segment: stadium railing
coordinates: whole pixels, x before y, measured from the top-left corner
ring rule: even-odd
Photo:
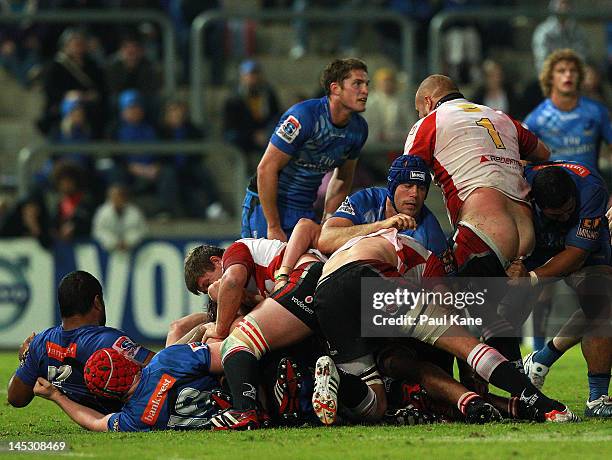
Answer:
[[[400,15],[386,10],[376,9],[365,9],[358,12],[344,12],[340,15],[324,10],[313,9],[307,12],[298,13],[285,9],[271,9],[267,10],[248,10],[236,12],[218,10],[203,13],[196,17],[192,23],[190,44],[191,58],[190,99],[191,119],[201,126],[207,119],[203,103],[204,97],[204,54],[205,44],[204,30],[211,22],[219,20],[238,20],[242,19],[290,22],[296,19],[303,19],[313,22],[331,23],[338,25],[350,22],[364,23],[391,22],[396,23],[401,31],[401,60],[403,69],[410,78],[414,75],[414,23]]]
[[[161,29],[163,49],[163,71],[164,93],[168,95],[173,94],[177,88],[176,77],[176,39],[172,23],[167,16],[158,11],[145,9],[115,10],[87,9],[64,9],[56,11],[40,11],[32,14],[26,13],[3,13],[0,17],[0,23],[13,23],[18,24],[24,22],[53,23],[73,23],[77,24],[88,23],[139,23],[145,21],[157,23]]]
[[[52,154],[64,154],[77,152],[81,154],[99,157],[104,157],[116,154],[137,154],[168,155],[174,153],[189,155],[199,155],[203,157],[214,157],[221,158],[231,165],[231,172],[224,171],[226,177],[231,181],[231,185],[223,182],[219,174],[214,173],[213,177],[219,179],[219,186],[222,192],[230,191],[233,195],[231,202],[235,219],[233,226],[239,229],[242,204],[247,183],[246,161],[243,153],[231,144],[210,141],[202,142],[171,142],[137,143],[100,142],[86,143],[62,144],[44,143],[25,147],[19,152],[17,162],[17,179],[19,195],[23,195],[27,192],[35,161]]]
[[[430,23],[429,30],[428,50],[429,62],[429,71],[431,74],[443,72],[443,44],[442,35],[443,29],[451,23],[460,20],[468,20],[478,22],[484,22],[490,20],[517,20],[521,18],[542,19],[549,17],[551,13],[545,8],[477,7],[479,8],[469,8],[453,11],[443,11],[435,15]],[[593,21],[602,22],[612,20],[612,10],[605,11],[596,11],[572,10],[571,16],[578,21]]]

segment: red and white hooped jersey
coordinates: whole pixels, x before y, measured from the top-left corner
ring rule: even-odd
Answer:
[[[273,290],[274,284],[274,272],[281,266],[285,248],[288,243],[277,240],[245,238],[238,240],[229,246],[224,252],[222,259],[222,271],[224,272],[231,266],[237,264],[243,265],[247,270],[248,279],[245,289],[250,292],[256,292],[265,297]]]
[[[280,268],[287,243],[277,240],[245,238],[238,240],[230,245],[224,252],[222,259],[222,271],[224,272],[231,266],[237,264],[243,265],[247,270],[248,281],[244,288],[249,292],[258,293],[266,298],[273,290],[275,284],[274,277],[274,272]],[[325,257],[317,250],[311,249],[306,252],[312,253],[324,261]]]
[[[494,188],[514,200],[528,202],[527,196],[530,188],[523,176],[523,167],[520,160],[531,153],[536,148],[538,141],[537,137],[517,121],[505,114],[485,106],[472,103],[463,98],[443,102],[439,107],[414,125],[408,135],[404,149],[404,154],[420,156],[432,169],[436,183],[442,188],[451,224],[456,225],[461,207],[469,195],[478,188]]]
[[[382,236],[394,246],[397,256],[397,261],[396,268],[399,273],[406,278],[419,282],[424,278],[439,277],[445,277],[446,273],[443,264],[432,252],[428,250],[413,238],[409,236],[401,234],[394,228],[382,229],[378,231],[367,235],[357,236],[348,241],[330,256],[329,261],[337,254],[352,247],[358,242],[364,239],[378,236]]]

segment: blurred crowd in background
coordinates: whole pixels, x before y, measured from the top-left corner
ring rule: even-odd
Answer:
[[[50,142],[66,144],[103,140],[133,142],[223,140],[243,151],[252,172],[281,114],[294,102],[323,95],[313,80],[311,94],[296,94],[289,100],[281,100],[278,89],[265,78],[276,70],[264,67],[258,56],[267,50],[257,48],[256,31],[267,24],[233,20],[216,22],[206,29],[207,84],[230,89],[218,115],[220,132],[192,123],[187,99],[163,93],[161,33],[157,25],[147,22],[131,27],[114,24],[77,25],[27,22],[0,24],[0,66],[25,88],[41,88],[45,106],[35,125]],[[50,158],[32,178],[28,193],[0,211],[0,236],[35,236],[47,247],[55,238],[66,240],[94,234],[109,250],[128,249],[144,237],[145,220],[178,218],[227,219],[232,213],[220,195],[216,176],[199,157],[170,150],[167,155],[118,155],[101,159],[76,152]],[[545,57],[556,48],[573,48],[587,63],[582,93],[611,107],[608,83],[612,77],[612,24],[606,25],[607,50],[595,53],[582,26],[573,17],[572,4],[567,0],[554,0],[547,4],[549,17],[537,25],[531,38],[533,58],[532,80],[516,81],[491,50],[513,49],[516,39],[507,21],[482,22],[466,20],[454,22],[444,29],[444,68],[470,98],[521,119],[543,100],[538,84],[538,74]],[[369,125],[369,143],[386,143],[400,148],[416,116],[406,83],[426,75],[428,28],[432,18],[440,11],[489,6],[491,2],[480,0],[260,0],[246,3],[257,8],[284,8],[297,12],[323,7],[333,15],[370,8],[382,8],[415,21],[415,66],[423,75],[405,76],[400,71],[400,32],[395,24],[380,23],[372,26],[379,39],[379,50],[392,65],[370,69],[371,87],[365,115]],[[181,86],[188,85],[190,26],[195,17],[205,11],[236,7],[236,2],[217,0],[0,0],[0,14],[81,8],[149,8],[167,14],[174,27],[180,61],[175,69]],[[349,22],[340,27],[337,42],[316,42],[311,33],[314,26],[303,19],[293,21],[287,61],[299,60],[312,53],[340,57],[364,55],[359,38],[363,25]],[[380,179],[369,157],[362,168],[366,183]],[[150,204],[139,211],[130,197],[148,195]],[[495,6],[516,7],[525,5],[518,0],[497,0]],[[108,229],[121,229],[122,238],[109,237]],[[379,161],[384,172],[391,156]],[[592,59],[604,53],[607,59]]]

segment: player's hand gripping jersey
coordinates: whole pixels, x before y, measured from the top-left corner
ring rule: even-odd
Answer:
[[[397,257],[397,262],[395,268],[396,274],[389,273],[388,276],[394,276],[398,273],[402,276],[418,283],[424,278],[436,278],[446,276],[444,266],[440,260],[430,251],[425,248],[412,237],[398,233],[397,229],[393,228],[391,229],[384,229],[367,235],[354,237],[348,241],[330,256],[330,261],[339,253],[350,248],[363,239],[374,237],[381,236],[394,246]],[[371,265],[376,265],[389,267],[389,264],[383,262],[377,263],[372,263],[372,261],[366,261]],[[387,275],[388,270],[386,267],[383,275]]]
[[[432,169],[436,183],[442,188],[451,224],[456,225],[462,204],[473,191],[481,187],[499,190],[511,199],[527,202],[529,187],[523,176],[523,168],[520,160],[531,153],[536,148],[538,141],[537,137],[518,122],[505,114],[485,106],[472,103],[462,98],[445,101],[435,110],[415,124],[411,130],[405,143],[404,154],[416,155],[422,158]]]
[[[387,189],[380,187],[371,187],[359,191],[347,197],[332,217],[340,217],[348,219],[355,225],[362,225],[385,220],[385,213],[387,194]],[[407,229],[400,232],[403,234],[412,237],[426,248],[431,251],[445,263],[447,274],[453,273],[455,269],[451,251],[447,243],[446,237],[436,217],[424,204],[417,220],[417,229]]]

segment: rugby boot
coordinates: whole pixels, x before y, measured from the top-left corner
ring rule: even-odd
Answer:
[[[602,395],[597,399],[591,402],[587,401],[584,413],[585,417],[589,417],[612,418],[612,399],[607,395]]]
[[[260,419],[256,409],[251,409],[244,411],[229,408],[210,419],[208,425],[212,431],[230,430],[236,430],[240,431],[245,430],[252,430],[260,428]]]
[[[315,379],[312,400],[313,410],[324,425],[330,425],[334,423],[336,419],[338,402],[339,376],[335,365],[332,359],[328,356],[322,356],[317,361],[315,367]]]
[[[302,386],[302,377],[297,365],[291,357],[285,357],[280,360],[278,367],[276,382],[274,386],[274,394],[278,407],[279,420],[283,424],[292,425],[298,422],[300,413],[300,390]]]

